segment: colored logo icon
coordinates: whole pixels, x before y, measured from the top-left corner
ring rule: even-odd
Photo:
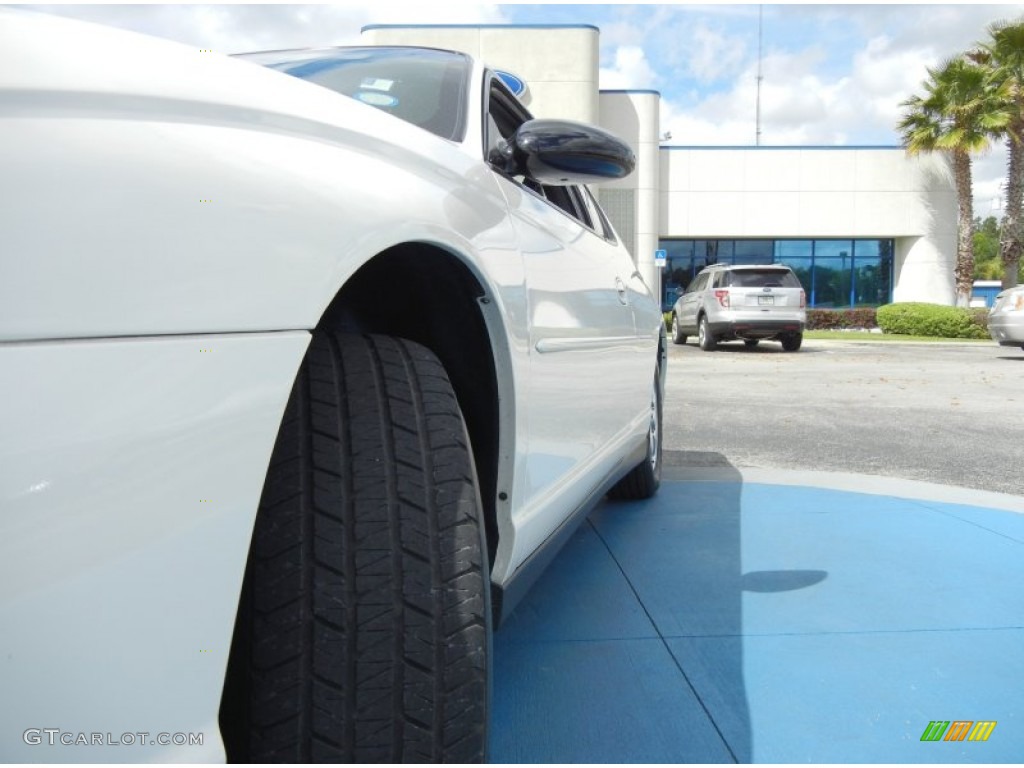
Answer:
[[[988,741],[998,721],[930,721],[920,739],[922,741]]]
[[[524,80],[516,75],[503,71],[496,71],[495,73],[498,77],[512,92],[517,97],[522,96],[526,90],[526,84]]]

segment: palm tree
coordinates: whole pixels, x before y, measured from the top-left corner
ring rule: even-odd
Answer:
[[[1006,200],[1001,229],[1000,254],[1003,266],[1003,288],[1017,285],[1021,255],[1024,250],[1024,146],[1024,53],[1024,19],[1013,22],[1003,21],[992,24],[988,29],[989,41],[982,44],[982,51],[971,56],[974,60],[989,67],[992,85],[1004,95],[1008,102],[1009,118],[1005,133],[1008,161]]]
[[[973,242],[972,154],[988,149],[993,138],[1006,128],[1008,117],[993,89],[987,68],[961,55],[947,61],[937,68],[928,68],[928,79],[922,83],[926,95],[911,97],[900,104],[906,110],[898,125],[904,146],[910,154],[938,151],[946,152],[951,156],[958,199],[958,240],[956,265],[954,270],[958,306],[967,306],[971,293],[974,267]]]

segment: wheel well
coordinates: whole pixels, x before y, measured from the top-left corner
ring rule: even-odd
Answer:
[[[384,334],[408,339],[428,347],[443,364],[450,378],[466,422],[472,445],[486,518],[487,541],[492,562],[496,550],[498,534],[495,506],[496,501],[499,445],[498,390],[494,354],[479,302],[487,293],[464,263],[447,251],[430,245],[413,243],[394,247],[374,257],[349,279],[326,310],[318,326],[350,332]]]

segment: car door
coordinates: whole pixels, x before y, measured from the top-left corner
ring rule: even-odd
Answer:
[[[690,283],[678,301],[676,310],[679,326],[686,333],[694,335],[697,331],[697,319],[702,292],[707,285],[709,273],[699,273]]]
[[[530,382],[525,397],[528,424],[527,453],[516,483],[517,548],[538,546],[575,508],[591,495],[622,458],[632,427],[647,406],[654,352],[638,336],[631,306],[632,297],[645,288],[627,251],[614,240],[614,234],[585,188],[574,186],[546,186],[496,171],[497,181],[507,199],[525,269],[529,325]],[[491,86],[489,111],[490,143],[509,136],[530,116],[495,78]]]

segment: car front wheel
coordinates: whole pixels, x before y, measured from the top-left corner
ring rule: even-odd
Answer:
[[[654,496],[660,485],[662,458],[662,401],[660,365],[655,371],[650,400],[650,416],[647,440],[647,450],[645,458],[615,485],[608,493],[610,498],[624,500],[641,500]]]
[[[704,351],[711,351],[716,348],[717,342],[709,327],[708,321],[706,316],[701,316],[698,328],[698,341],[700,348]]]
[[[490,614],[487,554],[475,468],[463,419],[445,369],[430,351],[404,339],[317,331],[314,336],[287,405],[257,513],[221,709],[221,728],[231,762],[478,762],[485,758],[488,719]]]

